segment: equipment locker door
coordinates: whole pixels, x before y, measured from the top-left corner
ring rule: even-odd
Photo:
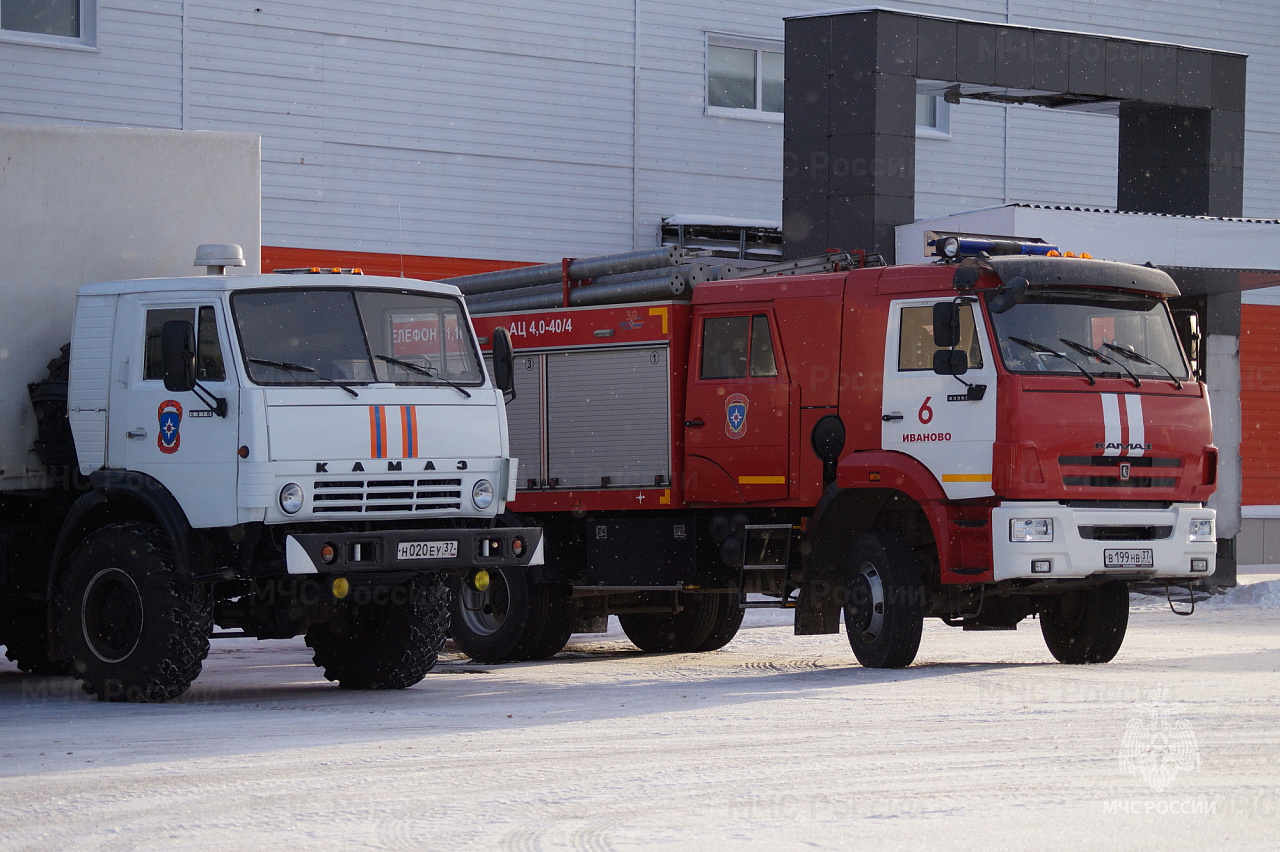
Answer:
[[[971,301],[960,305],[961,340],[957,348],[966,352],[970,369],[960,377],[935,374],[934,367],[933,306],[939,299],[895,301],[891,304],[884,365],[882,425],[882,446],[887,450],[898,450],[919,460],[933,473],[951,500],[992,496],[992,465],[996,420],[996,371],[982,315]],[[983,388],[978,398],[966,385]]]
[[[685,440],[686,465],[685,499],[694,502],[733,503],[785,499],[789,492],[789,449],[790,396],[788,380],[774,333],[777,327],[768,310],[735,306],[734,312],[700,312],[695,321],[696,346],[691,347],[691,362],[686,401]]]
[[[109,466],[145,473],[159,481],[176,497],[194,527],[228,526],[237,523],[238,384],[226,354],[229,350],[221,306],[211,301],[195,303],[153,302],[125,298],[117,314],[114,381],[110,401],[109,432]],[[211,394],[227,401],[227,417],[219,418],[194,392],[176,393],[167,390],[163,383],[160,358],[160,334],[165,321],[186,319],[196,330],[197,382]]]

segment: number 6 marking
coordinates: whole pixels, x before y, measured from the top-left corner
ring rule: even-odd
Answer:
[[[918,419],[921,424],[927,424],[931,422],[934,414],[933,409],[928,405],[932,397],[926,397],[918,412]]]

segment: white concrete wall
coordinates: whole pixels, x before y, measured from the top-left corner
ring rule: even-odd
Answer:
[[[192,264],[199,243],[237,243],[243,247],[248,270],[260,268],[259,141],[255,134],[0,124],[0,345],[0,490],[37,485],[43,474],[31,446],[37,434],[26,385],[44,377],[46,364],[70,338],[75,293],[83,283],[145,277],[204,274]]]

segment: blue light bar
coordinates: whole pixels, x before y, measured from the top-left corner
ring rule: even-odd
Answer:
[[[1058,247],[1038,240],[1024,240],[970,237],[954,235],[935,235],[925,243],[931,249],[934,256],[949,259],[975,256],[980,253],[985,253],[991,256],[1004,255],[1046,255],[1052,251],[1059,251]]]

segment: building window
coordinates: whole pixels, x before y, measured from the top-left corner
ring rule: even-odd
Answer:
[[[0,0],[0,38],[6,41],[18,41],[59,45],[94,46],[96,33],[96,0]]]
[[[916,97],[916,127],[918,136],[941,138],[950,138],[950,105],[940,96],[920,93]]]
[[[711,115],[780,121],[782,117],[784,76],[782,42],[707,34],[707,114]]]

